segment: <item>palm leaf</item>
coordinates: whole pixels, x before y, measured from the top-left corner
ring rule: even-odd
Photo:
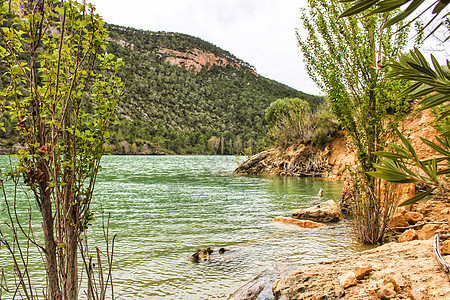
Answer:
[[[424,1],[425,0],[413,0],[411,4],[402,12],[398,14],[394,17],[389,20],[383,27],[383,29],[391,26],[401,21],[407,17],[419,7]]]
[[[437,187],[435,187],[423,193],[419,194],[416,195],[406,200],[400,204],[400,206],[404,206],[408,205],[413,204],[421,200],[432,193],[436,188]]]
[[[354,15],[366,10],[376,4],[379,0],[360,0],[356,2],[355,5],[344,11],[340,16],[341,17],[346,17]]]
[[[376,151],[372,153],[378,156],[390,159],[407,159],[408,157],[402,154],[390,152],[384,151]]]

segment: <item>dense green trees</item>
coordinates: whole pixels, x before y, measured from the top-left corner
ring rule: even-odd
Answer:
[[[329,105],[324,103],[318,107],[313,108],[304,100],[297,98],[282,98],[272,102],[265,112],[265,117],[268,124],[268,134],[271,140],[278,146],[283,148],[293,144],[304,143],[312,143],[316,146],[320,147],[332,140],[332,134],[337,130],[338,125]]]
[[[120,148],[119,144],[125,140],[131,145],[135,143],[142,152],[145,146],[149,153],[171,153],[236,154],[249,147],[258,148],[265,144],[267,131],[264,113],[269,104],[279,98],[303,98],[314,106],[322,101],[321,97],[313,96],[297,91],[284,85],[260,76],[254,73],[254,68],[225,51],[211,44],[194,37],[178,33],[152,32],[139,30],[112,25],[108,25],[112,41],[107,48],[109,52],[124,58],[127,67],[123,69],[121,75],[125,82],[123,102],[120,106],[119,123],[113,129],[112,139],[113,147]],[[213,54],[217,57],[224,58],[231,64],[221,66],[215,65],[206,65],[199,72],[168,63],[165,59],[174,55],[169,52],[162,53],[160,49],[170,49],[192,54],[196,49]]]

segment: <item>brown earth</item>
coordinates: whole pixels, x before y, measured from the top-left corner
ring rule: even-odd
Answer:
[[[390,243],[374,249],[351,255],[341,259],[327,261],[307,268],[302,268],[283,277],[275,282],[272,289],[276,299],[365,299],[369,300],[382,299],[450,299],[450,287],[449,278],[438,263],[433,254],[433,244],[431,240],[418,240],[406,243]],[[365,272],[361,274],[361,269],[365,269]],[[446,256],[447,262],[450,256]]]
[[[251,157],[235,170],[235,174],[248,175],[274,175],[304,177],[308,176],[317,177],[324,177],[334,179],[342,179],[345,173],[346,165],[355,165],[355,155],[351,148],[351,140],[344,131],[340,131],[335,134],[334,140],[324,148],[316,148],[310,144],[306,144],[293,145],[285,149],[276,148],[262,152]]]
[[[319,148],[315,147],[310,144],[298,144],[292,145],[284,149],[280,148],[276,148],[262,152],[250,158],[235,170],[235,174],[250,175],[274,175],[303,177],[308,176],[342,180],[346,178],[348,174],[347,167],[356,165],[356,153],[353,148],[351,139],[345,131],[340,131],[334,134],[333,141],[323,148]],[[435,136],[438,132],[430,125],[434,118],[430,110],[425,111],[416,113],[410,113],[399,127],[405,136],[409,137],[420,158],[428,156],[432,153],[431,149],[422,142],[420,137],[436,142]]]

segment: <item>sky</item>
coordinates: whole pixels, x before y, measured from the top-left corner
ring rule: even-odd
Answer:
[[[198,37],[219,47],[231,53],[240,59],[254,66],[260,75],[277,81],[304,92],[317,95],[321,93],[316,85],[309,78],[302,60],[301,52],[297,45],[296,28],[301,28],[300,17],[300,7],[306,7],[306,0],[124,0],[90,0],[97,8],[97,12],[108,23],[153,31],[178,32]]]

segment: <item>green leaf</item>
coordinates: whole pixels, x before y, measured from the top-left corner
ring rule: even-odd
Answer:
[[[395,160],[396,159],[407,159],[408,157],[404,155],[396,153],[384,151],[377,151],[372,153],[378,156],[386,158]]]
[[[341,18],[351,16],[359,13],[371,7],[379,1],[380,0],[360,0],[356,2],[354,6],[351,7],[345,11],[340,15]]]
[[[450,156],[450,152],[442,147],[433,142],[421,137],[420,138],[422,141],[424,143],[433,149],[437,152],[443,155],[448,157]]]
[[[402,12],[398,14],[387,22],[386,23],[383,27],[382,29],[389,27],[401,21],[407,17],[415,10],[425,1],[423,0],[413,0],[409,7]]]
[[[419,160],[417,155],[414,149],[411,144],[396,127],[395,129],[397,135],[401,140],[402,142],[410,153],[414,158],[417,163]]]
[[[438,176],[450,174],[450,168],[448,169],[446,169],[439,171],[436,173]]]
[[[375,172],[371,171],[373,172],[367,172],[368,175],[381,179],[391,182],[402,183],[415,183],[413,182],[417,181],[404,175],[400,176],[379,171]]]
[[[436,191],[436,187],[435,187],[423,193],[419,194],[416,195],[406,200],[399,205],[400,206],[404,206],[408,205],[413,204],[421,200],[432,193],[435,189]]]

